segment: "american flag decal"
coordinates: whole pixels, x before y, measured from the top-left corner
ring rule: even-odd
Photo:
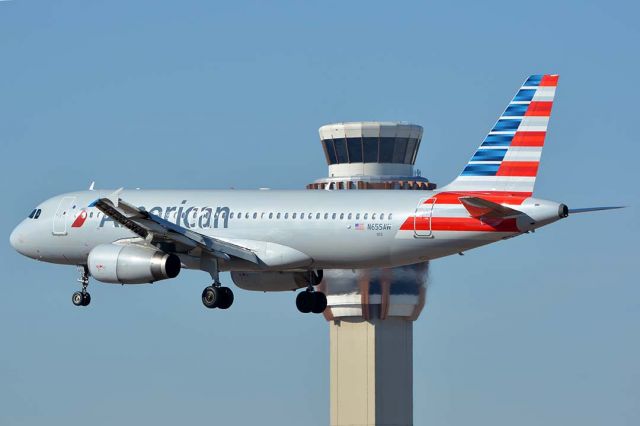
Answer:
[[[362,223],[356,223],[355,226],[355,230],[364,230],[365,228],[364,224]]]

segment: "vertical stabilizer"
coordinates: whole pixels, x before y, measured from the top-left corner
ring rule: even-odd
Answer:
[[[460,175],[443,189],[447,191],[459,191],[506,192],[530,195],[533,191],[559,76],[554,74],[532,75],[527,79],[491,130]]]

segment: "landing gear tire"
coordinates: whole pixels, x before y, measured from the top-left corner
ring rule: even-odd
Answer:
[[[314,303],[312,302],[314,301],[313,292],[305,290],[299,293],[296,298],[296,306],[298,310],[302,313],[311,313]]]
[[[84,306],[83,303],[84,300],[83,293],[79,291],[75,292],[74,292],[72,296],[72,301],[75,306]]]
[[[327,306],[327,299],[325,294],[321,292],[309,290],[304,290],[297,295],[296,300],[296,306],[298,310],[302,313],[309,313],[311,312],[317,314],[324,312]]]
[[[233,292],[230,288],[226,287],[221,287],[217,290],[219,291],[220,299],[218,303],[218,308],[223,309],[228,309],[232,305],[234,300],[234,296]]]
[[[217,307],[220,300],[220,292],[218,287],[209,286],[204,289],[202,293],[202,302],[206,308],[212,309]]]
[[[232,305],[234,300],[234,296],[233,292],[230,288],[226,287],[213,286],[209,286],[204,289],[202,295],[202,302],[204,306],[210,309],[216,308],[223,309],[228,309]]]
[[[321,292],[316,291],[316,292],[311,293],[313,297],[312,299],[313,303],[311,310],[314,314],[318,314],[323,313],[327,306],[327,299],[325,294]]]
[[[88,292],[84,292],[83,295],[82,306],[87,306],[89,305],[91,301],[91,297],[89,293]]]
[[[72,296],[72,301],[75,306],[87,306],[89,305],[91,301],[91,297],[89,293],[87,292],[77,291],[79,292],[74,292]]]

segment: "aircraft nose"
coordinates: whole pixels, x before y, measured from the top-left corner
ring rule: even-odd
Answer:
[[[9,242],[14,249],[14,250],[18,250],[18,228],[16,227],[11,233],[11,234],[9,237]]]
[[[24,254],[24,248],[23,250],[24,242],[22,223],[14,229],[10,235],[10,243],[13,248],[19,253]]]

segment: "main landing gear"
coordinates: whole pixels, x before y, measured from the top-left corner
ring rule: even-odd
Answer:
[[[233,292],[230,288],[222,286],[219,280],[219,272],[217,259],[208,258],[207,269],[214,281],[212,285],[205,288],[202,293],[202,302],[204,306],[210,309],[216,308],[223,309],[228,309],[233,304],[234,298]]]
[[[221,286],[219,282],[214,282],[214,284],[205,288],[202,293],[202,302],[205,307],[212,309],[212,308],[227,309],[233,304],[234,298],[234,294],[230,288]]]
[[[91,299],[91,297],[87,290],[88,285],[89,281],[89,273],[88,268],[87,265],[77,266],[80,273],[80,277],[77,281],[81,283],[82,288],[81,291],[74,292],[72,296],[72,301],[75,306],[89,306]]]
[[[327,298],[324,293],[314,290],[314,286],[318,285],[322,281],[323,275],[323,270],[316,271],[309,271],[308,287],[297,295],[296,300],[296,308],[302,313],[309,313],[311,312],[317,314],[324,312],[327,306]]]

